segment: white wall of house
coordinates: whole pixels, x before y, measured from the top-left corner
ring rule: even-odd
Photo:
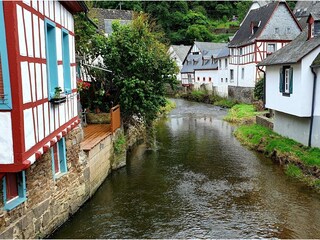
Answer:
[[[176,53],[172,47],[171,45],[168,51],[171,58],[172,59],[175,61],[179,69],[179,73],[177,73],[176,78],[177,76],[177,80],[181,81],[182,80],[181,71],[181,70],[183,66],[183,62],[182,61],[184,60],[181,61],[179,57]]]
[[[312,94],[313,84],[313,75],[311,71],[310,66],[312,62],[320,51],[320,47],[319,47],[303,58],[302,62],[291,65],[293,68],[293,93],[289,96],[284,96],[279,90],[279,86],[280,76],[279,72],[282,65],[271,66],[267,66],[266,71],[266,107],[285,113],[301,117],[310,117],[311,115]],[[316,103],[317,106],[320,107],[320,96],[317,96]],[[315,115],[320,117],[320,110],[316,109]],[[317,92],[319,92],[320,88],[317,88]]]

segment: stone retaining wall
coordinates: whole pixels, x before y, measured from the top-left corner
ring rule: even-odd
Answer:
[[[0,181],[0,239],[7,238],[42,238],[47,236],[66,221],[69,217],[77,211],[81,205],[85,203],[94,193],[102,183],[111,171],[112,162],[114,158],[113,143],[117,136],[117,133],[109,136],[104,139],[91,150],[86,152],[80,150],[80,143],[82,140],[82,129],[79,127],[69,133],[66,137],[66,148],[68,172],[57,179],[54,179],[52,169],[51,151],[47,152],[28,169],[26,171],[27,201],[10,211],[3,210],[3,190],[2,181]],[[126,156],[125,153],[116,157],[117,163],[113,168],[117,168],[125,165]]]
[[[243,103],[251,104],[253,100],[253,92],[254,88],[248,87],[242,87],[232,86],[228,86],[228,97]]]
[[[264,116],[256,116],[256,123],[260,125],[268,128],[272,130],[273,130],[273,126],[274,126],[273,120]]]

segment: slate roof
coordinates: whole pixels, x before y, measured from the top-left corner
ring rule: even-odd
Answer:
[[[220,49],[228,45],[225,43],[221,43],[205,42],[200,42],[196,41],[195,40],[194,45],[196,45],[202,53],[206,54],[207,51],[212,50]]]
[[[295,16],[298,20],[303,29],[304,28],[307,26],[307,20],[310,13],[319,13],[320,11],[320,2],[318,1],[298,1],[293,11]]]
[[[182,62],[183,62],[186,57],[187,56],[189,51],[191,47],[192,46],[180,45],[171,45],[171,46],[175,52]]]
[[[258,66],[263,66],[283,64],[291,64],[299,62],[301,59],[317,47],[320,46],[320,36],[315,37],[308,40],[307,39],[308,34],[308,30],[306,27],[301,34],[295,39],[291,42],[268,57],[258,64]]]
[[[279,2],[273,2],[268,4],[257,9],[251,10],[245,19],[239,30],[238,30],[229,44],[229,47],[234,47],[244,45],[255,41],[256,38],[260,35],[277,6],[278,6]],[[259,26],[257,30],[254,34],[252,34],[251,25],[252,22],[258,22]]]
[[[218,67],[217,63],[212,63],[212,59],[211,56],[207,55],[208,56],[196,55],[189,55],[186,60],[181,70],[181,73],[193,73],[195,69],[196,70],[202,70],[217,69]],[[203,61],[203,56],[205,59],[205,61]]]
[[[125,10],[112,9],[92,8],[90,11],[90,17],[93,18],[97,18],[98,20],[98,24],[99,30],[102,30],[108,33],[110,31],[105,29],[107,28],[108,30],[111,26],[111,25],[112,21],[117,20],[121,20],[124,22],[133,20],[133,11]],[[110,26],[105,26],[107,25],[105,24],[110,25]]]
[[[221,49],[219,53],[216,58],[221,58],[229,56],[229,49],[230,48],[226,47],[222,49]]]

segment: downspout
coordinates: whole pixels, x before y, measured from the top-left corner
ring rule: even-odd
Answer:
[[[317,75],[316,73],[313,66],[310,66],[312,72],[314,77],[313,88],[312,102],[311,113],[310,128],[309,132],[308,147],[311,147],[312,136],[313,128],[314,112],[315,104],[315,100],[316,84]]]
[[[263,106],[265,109],[266,99],[266,72],[258,66],[258,70],[263,72],[263,82],[264,80],[263,85]]]

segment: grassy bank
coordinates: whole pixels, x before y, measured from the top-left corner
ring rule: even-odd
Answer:
[[[239,127],[234,133],[237,138],[244,145],[248,146],[249,148],[265,154],[266,156],[270,157],[275,161],[285,166],[285,171],[287,175],[297,178],[308,184],[310,186],[315,187],[320,190],[320,148],[309,148],[291,139],[283,137],[269,129],[255,124],[253,125],[244,125]]]
[[[160,108],[160,115],[165,115],[169,113],[169,112],[175,108],[176,108],[176,103],[168,99],[166,99],[166,104],[165,106]]]
[[[255,117],[264,113],[266,112],[264,112],[256,111],[255,107],[253,105],[247,104],[236,104],[238,105],[234,105],[228,112],[228,113],[224,119],[225,120],[232,123],[245,124],[255,123]]]
[[[198,90],[193,90],[193,91],[186,93],[181,94],[179,97],[183,98],[187,100],[192,101],[204,103],[211,104],[222,107],[230,108],[237,104],[238,103],[237,101],[222,97],[219,96],[214,94],[210,94],[206,91]]]

